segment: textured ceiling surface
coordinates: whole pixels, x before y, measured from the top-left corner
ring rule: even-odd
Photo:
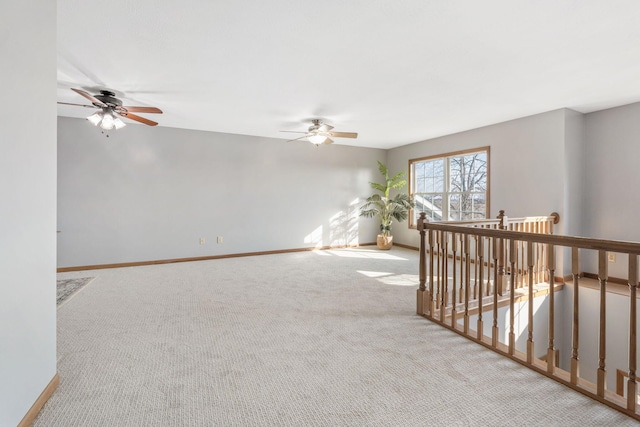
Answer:
[[[454,0],[329,0],[323,1],[295,0],[183,0],[179,2],[58,0],[58,101],[84,103],[84,99],[68,89],[74,87],[96,92],[106,88],[114,90],[128,105],[147,105],[162,108],[164,115],[139,114],[157,121],[163,126],[288,139],[280,130],[306,130],[312,118],[320,118],[335,126],[336,131],[358,131],[357,140],[339,139],[336,143],[366,147],[389,148],[564,107],[584,113],[640,101],[640,2],[636,0]],[[86,117],[90,111],[81,107],[58,106],[60,116]]]

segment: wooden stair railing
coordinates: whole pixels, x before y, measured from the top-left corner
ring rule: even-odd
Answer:
[[[422,213],[416,226],[420,235],[419,287],[417,291],[417,313],[460,334],[639,420],[636,401],[638,396],[636,372],[638,259],[640,243],[553,235],[553,226],[559,219],[558,214],[542,217],[508,219],[501,210],[497,220],[429,223]],[[626,399],[620,396],[621,385],[614,391],[607,390],[607,358],[606,314],[608,275],[607,252],[626,254],[629,260],[627,282],[629,287],[628,348],[628,371],[623,371],[626,379]],[[587,251],[596,251],[598,260],[599,312],[591,314],[598,317],[598,360],[594,383],[580,375],[579,343],[580,323],[580,258]],[[571,347],[568,371],[560,368],[556,337],[556,320],[555,294],[559,289],[555,282],[557,250],[569,247],[573,287]],[[545,290],[548,305],[547,336],[546,348],[542,357],[535,357],[534,326],[534,299],[541,289]],[[516,347],[516,301],[522,302],[525,297],[527,302],[526,349],[519,351]],[[497,311],[508,298],[509,315],[501,329]],[[484,324],[487,316],[491,316],[491,325],[486,334]],[[506,343],[500,341],[500,332],[507,333]],[[618,328],[619,333],[626,332],[626,327]]]

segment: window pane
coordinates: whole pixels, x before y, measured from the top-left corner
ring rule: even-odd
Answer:
[[[460,220],[460,201],[459,194],[451,194],[449,197],[449,216],[448,220],[456,220],[454,221]]]
[[[460,199],[460,203],[461,219],[473,219],[473,203],[474,199],[472,194],[466,193],[462,193]]]
[[[486,191],[486,152],[482,152],[480,153],[475,153],[465,156],[465,160],[466,170],[465,168],[466,180],[468,189],[465,191]]]
[[[438,215],[438,217],[442,218],[443,198],[444,197],[440,194],[434,194],[432,197],[431,201],[435,211],[437,211]]]
[[[472,217],[473,219],[484,218],[486,217],[486,199],[484,194],[473,194],[473,204]]]
[[[433,169],[433,176],[440,177],[440,176],[444,177],[444,171],[445,159],[440,159],[432,161]]]
[[[414,218],[418,218],[420,212],[426,212],[428,220],[440,221],[442,220],[441,203],[441,195],[436,195],[426,193],[428,194],[414,194],[414,199],[416,206],[414,210],[415,214]]]
[[[445,191],[444,184],[444,177],[436,177],[435,179],[434,177],[434,182],[433,191],[436,192],[443,192]]]
[[[450,177],[450,191],[453,192],[460,192],[465,191],[463,184],[462,177],[460,174],[456,173],[454,175],[453,171]]]
[[[425,176],[429,176],[429,177],[433,176],[434,165],[432,161],[429,161],[424,163],[424,172]]]
[[[488,177],[488,154],[485,150],[481,152],[460,154],[452,156],[445,154],[440,158],[413,163],[411,168],[413,184],[412,195],[416,203],[416,207],[413,211],[412,219],[417,218],[420,212],[424,211],[429,219],[433,221],[448,220],[465,220],[486,218],[487,210],[487,202],[486,197]]]
[[[486,191],[486,173],[478,176],[476,180],[474,181],[472,190],[470,191],[478,192],[482,192]]]
[[[437,178],[431,178],[430,186],[429,188],[429,192],[434,193],[439,193],[443,191],[442,185],[438,185],[438,182],[442,182],[442,178],[439,178],[435,177]]]
[[[450,172],[452,176],[455,175],[460,175],[462,168],[463,157],[452,157],[448,160],[450,160]]]

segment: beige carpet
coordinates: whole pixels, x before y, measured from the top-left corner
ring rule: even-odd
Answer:
[[[417,286],[417,252],[401,249],[384,252],[362,249],[311,252],[61,274],[58,279],[93,276],[97,278],[58,310],[58,342],[60,385],[37,419],[34,426],[521,426],[571,426],[636,425],[635,421],[553,381],[415,315],[415,290]]]

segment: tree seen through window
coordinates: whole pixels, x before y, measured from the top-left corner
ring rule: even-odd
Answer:
[[[433,158],[418,159],[410,161],[411,195],[416,203],[416,207],[412,214],[412,225],[416,224],[419,213],[424,211],[430,221],[454,221],[486,218],[487,214],[488,152],[488,147],[474,152],[454,153]]]

